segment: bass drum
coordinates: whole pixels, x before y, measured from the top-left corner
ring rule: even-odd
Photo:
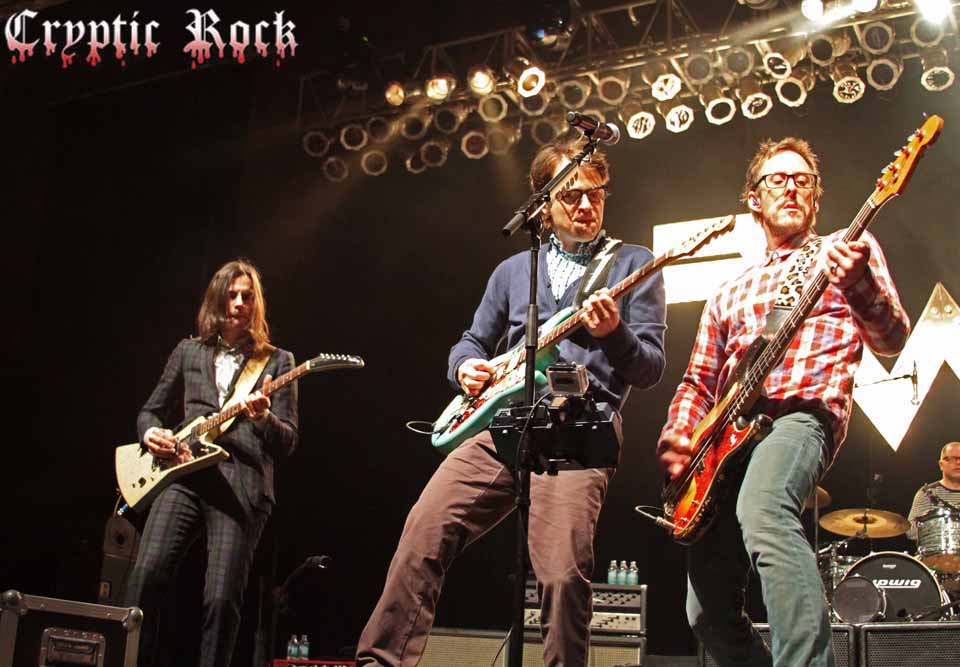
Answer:
[[[833,598],[834,613],[843,621],[849,623],[860,623],[872,621],[905,621],[912,615],[932,612],[923,620],[937,620],[941,615],[933,612],[948,601],[935,576],[925,565],[909,555],[896,552],[877,552],[862,558],[852,566],[847,576],[836,588]]]

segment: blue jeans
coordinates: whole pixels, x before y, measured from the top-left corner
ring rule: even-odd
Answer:
[[[826,600],[813,551],[805,536],[800,518],[805,498],[809,497],[826,466],[832,435],[822,422],[809,413],[797,412],[775,419],[771,433],[756,446],[745,468],[734,507],[732,492],[721,504],[719,513],[707,534],[688,549],[688,590],[686,606],[690,626],[720,666],[834,667],[835,663]],[[772,651],[767,648],[744,611],[744,593],[751,567],[759,573],[771,634]]]

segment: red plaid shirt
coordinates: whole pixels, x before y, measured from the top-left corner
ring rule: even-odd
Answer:
[[[843,291],[830,284],[796,334],[783,360],[764,381],[763,394],[768,403],[763,411],[773,418],[798,410],[813,411],[827,419],[833,429],[835,453],[844,439],[852,407],[853,379],[862,357],[864,341],[876,354],[890,356],[901,350],[910,332],[910,321],[903,309],[878,242],[868,231],[861,238],[870,244],[869,269],[860,281]],[[793,254],[815,236],[812,231],[807,235],[800,235],[775,250],[766,252],[765,260],[724,285],[705,305],[689,364],[668,411],[668,419],[661,436],[673,435],[689,436],[715,403],[750,344],[763,332],[767,314],[772,308],[785,272],[791,267]],[[824,237],[823,248],[842,236],[844,229]]]

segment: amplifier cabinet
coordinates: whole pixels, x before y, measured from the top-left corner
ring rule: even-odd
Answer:
[[[117,607],[20,594],[17,590],[9,590],[0,595],[0,667],[49,667],[65,665],[82,665],[92,667],[136,667],[143,613],[137,607]]]
[[[848,624],[831,624],[831,635],[835,659],[837,667],[856,667],[857,663],[856,644],[856,627]],[[700,666],[707,667],[717,667],[717,663],[710,655],[706,653],[702,645],[699,646]],[[771,644],[769,624],[754,624],[754,627],[758,630],[767,646]],[[924,666],[929,667],[936,663],[932,663]]]
[[[859,626],[860,640],[860,667],[930,667],[944,665],[960,665],[960,622],[915,622],[913,623],[872,623]]]
[[[419,667],[505,667],[508,648],[506,638],[508,632],[441,628],[437,627],[431,632]],[[626,665],[642,665],[646,651],[646,639],[642,637],[626,637],[592,636],[587,667],[616,667]],[[542,640],[538,634],[525,633],[522,667],[543,667]]]
[[[646,634],[646,613],[647,585],[616,585],[592,584],[593,608],[590,629],[593,636],[604,635],[625,635],[634,636]],[[527,630],[539,632],[540,624],[540,597],[535,581],[528,581],[526,591],[524,625]]]

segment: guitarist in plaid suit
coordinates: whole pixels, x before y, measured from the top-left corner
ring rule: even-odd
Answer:
[[[270,345],[265,302],[259,272],[252,264],[238,259],[222,266],[209,282],[197,319],[198,337],[182,340],[171,354],[159,382],[138,415],[137,425],[142,445],[158,458],[190,458],[189,451],[179,452],[170,426],[218,411],[232,394],[233,386],[250,355],[266,353],[270,356],[253,392],[244,399],[244,416],[215,441],[230,453],[230,458],[212,467],[195,472],[166,487],[155,500],[147,517],[136,563],[128,586],[127,603],[141,607],[145,614],[141,645],[141,665],[162,664],[159,647],[171,644],[171,636],[161,636],[160,612],[176,581],[177,568],[191,544],[201,537],[206,561],[199,665],[225,667],[230,663],[239,627],[241,602],[257,543],[274,505],[274,460],[290,453],[298,442],[297,384],[291,383],[266,398],[258,389],[263,383],[294,368],[293,354]]]

